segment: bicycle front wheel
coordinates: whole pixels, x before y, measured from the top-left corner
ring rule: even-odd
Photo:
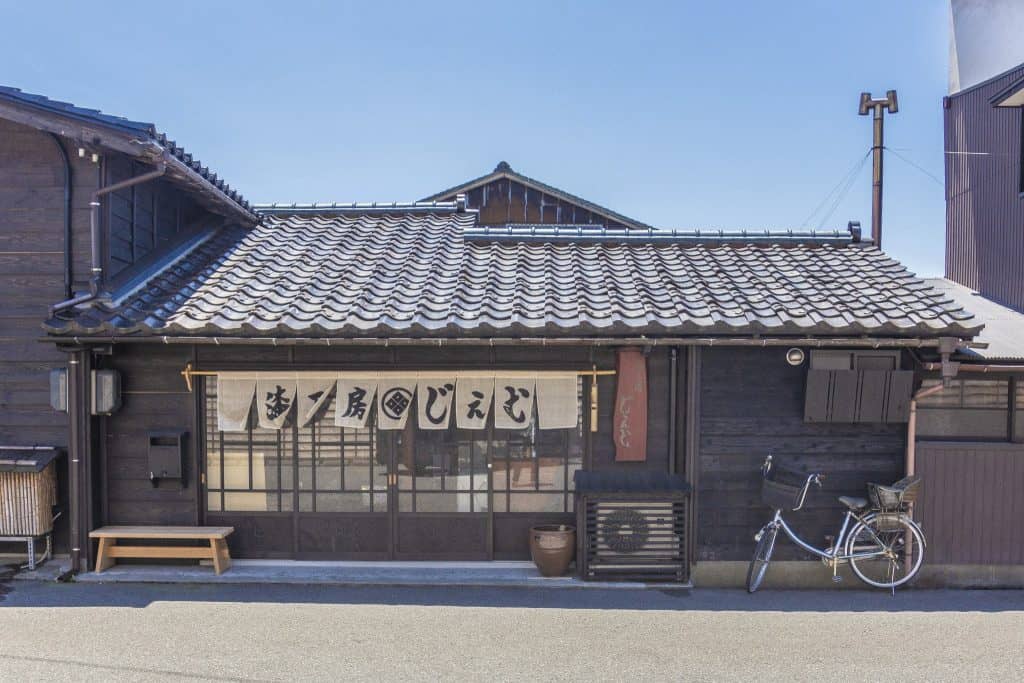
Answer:
[[[778,528],[772,525],[766,525],[761,531],[755,549],[753,557],[748,568],[747,579],[747,587],[748,593],[754,593],[760,586],[765,576],[773,551],[778,532]]]
[[[915,578],[922,565],[924,557],[925,540],[918,527],[903,514],[895,513],[875,513],[856,525],[851,531],[846,546],[852,571],[860,580],[873,587],[890,589],[907,584]]]

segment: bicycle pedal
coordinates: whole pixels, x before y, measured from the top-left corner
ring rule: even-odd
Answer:
[[[833,575],[832,578],[832,582],[835,583],[840,583],[843,581],[843,577],[838,575]]]

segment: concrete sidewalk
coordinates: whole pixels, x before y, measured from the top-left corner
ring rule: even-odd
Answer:
[[[445,586],[557,588],[596,589],[644,589],[648,584],[628,582],[584,582],[574,576],[549,578],[541,576],[532,562],[312,562],[281,560],[235,560],[231,569],[218,576],[209,565],[136,565],[119,564],[101,573],[90,572],[78,574],[74,580],[85,583],[251,584],[370,586]],[[665,588],[666,584],[651,584],[655,587]]]

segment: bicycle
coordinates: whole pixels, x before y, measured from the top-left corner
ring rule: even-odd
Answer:
[[[747,591],[752,594],[759,588],[766,574],[780,529],[800,548],[819,557],[833,571],[833,581],[842,581],[837,571],[840,564],[848,562],[854,574],[869,586],[893,590],[913,580],[922,566],[927,541],[920,527],[907,513],[907,506],[915,500],[920,478],[907,477],[890,486],[868,484],[869,499],[841,495],[838,499],[847,509],[840,529],[831,547],[820,549],[799,538],[782,516],[783,507],[799,511],[804,505],[811,484],[820,487],[825,475],[805,472],[775,465],[770,454],[762,466],[762,500],[775,510],[774,517],[755,536],[756,546],[747,574]],[[802,485],[783,482],[787,478],[802,481]]]

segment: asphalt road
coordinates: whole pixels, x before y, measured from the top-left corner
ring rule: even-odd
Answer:
[[[249,586],[87,585],[14,582],[0,596],[0,680],[136,680],[141,681],[222,680],[746,680],[1024,680],[1024,591],[908,591],[895,595],[855,591],[825,592],[765,591],[751,597],[739,591],[701,590],[687,591]]]

